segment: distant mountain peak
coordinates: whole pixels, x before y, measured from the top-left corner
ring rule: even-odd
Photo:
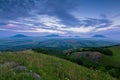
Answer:
[[[21,34],[17,34],[13,36],[11,36],[17,38],[28,37],[28,36]]]
[[[51,34],[49,35],[44,36],[46,37],[60,37],[60,35],[56,34]]]
[[[93,37],[98,38],[105,38],[105,36],[104,35],[96,34],[98,35],[94,35]]]

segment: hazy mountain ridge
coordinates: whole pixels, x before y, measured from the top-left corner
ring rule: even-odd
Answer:
[[[52,34],[50,35],[43,36],[46,37],[63,37],[57,34]]]
[[[98,34],[96,35],[92,36],[95,38],[107,38],[103,35]]]
[[[17,34],[11,37],[16,38],[21,38],[28,37],[28,36],[21,34]]]
[[[90,39],[74,38],[60,38],[62,37],[58,38],[60,37],[56,38],[44,37],[45,38],[41,37],[35,37],[37,38],[33,37],[22,37],[18,38],[12,38],[0,39],[0,49],[3,50],[9,50],[7,49],[12,50],[10,49],[15,50],[22,49],[35,48],[44,47],[59,48],[66,49],[70,48],[74,48],[89,47],[99,47],[110,46],[118,44],[117,42],[105,40]]]

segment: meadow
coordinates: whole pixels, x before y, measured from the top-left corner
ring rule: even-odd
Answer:
[[[105,65],[110,65],[116,67],[120,67],[120,46],[114,46],[107,49],[110,49],[112,51],[113,55],[114,56],[110,56],[104,55],[102,59],[101,58],[101,63],[103,63]]]
[[[76,64],[72,62],[62,59],[52,56],[43,54],[41,53],[34,52],[30,50],[25,50],[27,51],[8,52],[0,52],[0,80],[116,80],[116,79],[112,77],[108,74],[100,71],[98,70],[94,70],[86,68],[82,66]],[[23,66],[25,67],[23,68],[18,68],[18,67]],[[32,74],[35,74],[39,77],[37,77],[34,75]],[[17,71],[16,68],[16,66],[17,67]]]

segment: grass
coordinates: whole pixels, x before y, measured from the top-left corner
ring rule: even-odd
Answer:
[[[106,73],[101,72],[96,70],[96,71],[91,70],[81,66],[73,63],[69,61],[52,56],[47,55],[39,53],[34,52],[30,50],[25,50],[27,51],[13,52],[0,52],[0,76],[0,80],[38,80],[26,72],[22,71],[21,72],[17,72],[13,70],[12,71],[13,66],[18,65],[23,65],[25,66],[32,72],[38,73],[41,77],[41,79],[39,80],[116,80]],[[15,63],[13,64],[8,67],[8,65],[7,65],[3,67],[1,65],[3,65],[10,62],[11,62]]]
[[[106,56],[104,55],[101,61],[101,63],[105,64],[103,65],[108,65],[116,67],[120,67],[120,46],[116,46],[108,48],[113,52],[113,56]]]

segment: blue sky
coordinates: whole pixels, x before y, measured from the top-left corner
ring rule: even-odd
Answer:
[[[57,34],[67,36],[77,36],[88,37],[96,34],[100,34],[105,35],[109,37],[120,37],[120,0],[0,0],[0,36],[9,36],[20,33],[32,36],[39,36],[51,34]]]

